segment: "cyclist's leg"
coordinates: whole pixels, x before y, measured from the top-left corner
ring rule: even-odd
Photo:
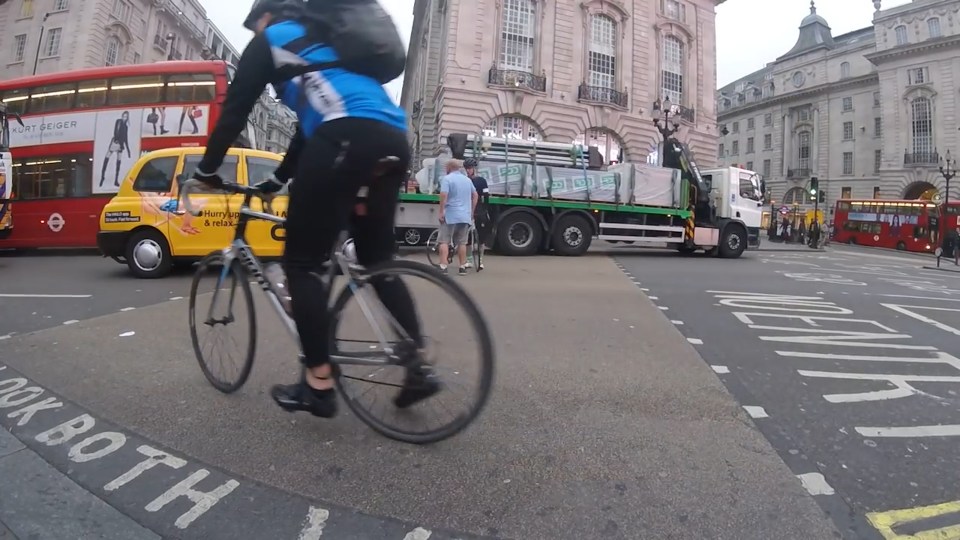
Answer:
[[[356,189],[352,190],[335,167],[341,152],[340,140],[344,140],[345,127],[339,121],[322,125],[306,144],[304,155],[311,157],[300,160],[296,176],[298,180],[291,188],[285,228],[286,238],[283,260],[292,301],[292,313],[300,338],[306,372],[300,383],[274,386],[271,393],[275,401],[286,410],[305,410],[317,416],[330,417],[336,413],[336,399],[330,374],[328,343],[329,321],[327,310],[328,292],[323,282],[313,275],[329,257],[340,231],[344,228],[351,212]]]

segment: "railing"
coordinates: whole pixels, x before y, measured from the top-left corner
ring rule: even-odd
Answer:
[[[929,152],[909,153],[905,151],[904,156],[904,166],[913,165],[935,165],[939,164],[939,155],[937,151]]]
[[[676,115],[683,120],[687,121],[692,123],[695,122],[695,109],[682,106],[678,106],[678,109]]]
[[[796,169],[788,169],[788,178],[805,178],[811,176],[811,169],[807,168],[800,168]]]
[[[627,93],[604,87],[590,86],[584,84],[580,84],[578,92],[578,101],[596,103],[607,103],[626,108],[628,105],[628,97]]]
[[[539,92],[546,92],[546,76],[538,76],[528,72],[500,69],[495,67],[490,69],[488,79],[488,84],[496,86],[524,88]]]

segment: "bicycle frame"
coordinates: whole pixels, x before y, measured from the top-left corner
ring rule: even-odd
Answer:
[[[262,265],[245,238],[248,223],[252,220],[261,220],[282,225],[286,222],[285,218],[269,213],[269,201],[253,188],[237,185],[229,185],[233,191],[243,195],[234,236],[230,245],[222,250],[224,261],[206,320],[212,320],[214,306],[222,285],[234,260],[239,260],[268,297],[270,304],[294,340],[299,344],[300,336],[294,321],[286,312],[264,273]],[[370,359],[370,353],[339,354],[329,356],[332,363],[343,365],[393,365],[397,359],[393,348],[388,343],[385,335],[373,315],[370,307],[360,293],[360,288],[367,279],[360,273],[361,267],[349,263],[341,250],[348,233],[344,231],[331,253],[331,258],[325,276],[314,275],[326,282],[324,305],[329,312],[333,281],[338,272],[347,277],[347,287],[351,288],[363,314],[373,329],[386,357],[382,359]],[[253,211],[250,207],[251,199],[258,194],[263,201],[266,212]],[[188,187],[185,183],[181,191],[188,212],[195,215],[189,203]],[[231,314],[235,290],[231,289],[229,308]]]

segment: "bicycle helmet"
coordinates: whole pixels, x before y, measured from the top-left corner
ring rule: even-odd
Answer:
[[[305,4],[305,0],[255,0],[248,15],[244,21],[243,26],[249,30],[255,31],[257,21],[265,14],[269,13],[290,15],[302,13]]]
[[[465,168],[475,168],[479,165],[478,164],[477,160],[474,158],[469,158],[465,159],[463,164]]]

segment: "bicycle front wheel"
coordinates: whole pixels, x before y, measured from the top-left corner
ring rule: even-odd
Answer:
[[[244,385],[251,372],[256,346],[256,320],[252,294],[247,274],[240,261],[235,260],[228,266],[224,266],[224,255],[218,251],[210,254],[200,262],[192,282],[189,300],[189,322],[193,348],[203,374],[214,387],[224,393],[233,393]],[[235,351],[221,352],[219,347],[239,349]],[[230,337],[229,330],[237,330],[238,338]]]
[[[348,286],[342,290],[331,311],[330,354],[335,365],[336,384],[346,404],[365,423],[380,434],[395,440],[416,444],[434,443],[456,435],[476,419],[488,400],[493,384],[495,352],[491,336],[481,312],[461,286],[434,268],[408,260],[395,260],[370,268],[356,288]],[[377,283],[401,283],[423,309],[417,315],[424,346],[417,352],[408,334],[380,302],[375,290]],[[440,391],[410,406],[401,405],[403,394],[412,388],[408,377],[424,366],[439,380]],[[381,339],[394,351],[408,350],[407,363],[389,358]]]

